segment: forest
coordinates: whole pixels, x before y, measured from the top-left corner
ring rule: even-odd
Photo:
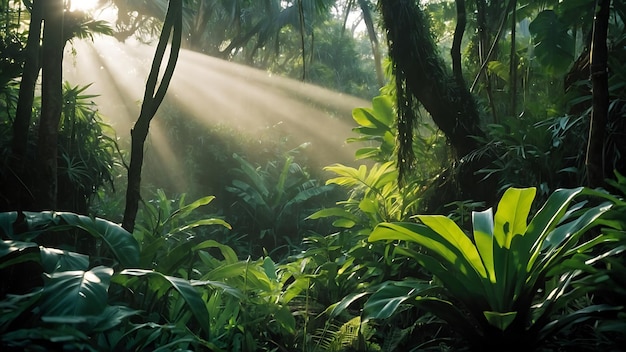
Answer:
[[[626,342],[626,2],[612,0],[0,0],[0,351],[622,351]]]

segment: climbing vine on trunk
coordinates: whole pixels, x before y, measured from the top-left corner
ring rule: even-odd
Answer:
[[[479,126],[479,112],[473,97],[461,79],[456,78],[450,74],[439,54],[431,32],[428,18],[415,0],[380,0],[379,5],[386,30],[393,71],[396,81],[398,118],[398,163],[401,177],[406,176],[414,162],[412,146],[417,103],[421,104],[446,136],[458,159],[464,164],[458,177],[460,189],[465,191],[464,197],[479,199],[485,195],[477,185],[480,179],[474,173],[481,165],[476,162],[469,163],[462,159],[479,146],[474,136],[484,136]],[[456,77],[461,77],[460,64],[455,71]],[[459,29],[456,35],[462,35],[463,31]],[[463,1],[456,3],[464,6]]]

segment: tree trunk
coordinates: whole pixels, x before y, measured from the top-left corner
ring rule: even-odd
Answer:
[[[168,9],[159,41],[148,78],[142,106],[139,117],[131,131],[131,158],[128,173],[128,184],[126,194],[126,202],[124,215],[122,223],[122,227],[128,231],[133,232],[140,199],[141,172],[144,155],[144,143],[148,133],[150,122],[154,116],[164,97],[172,77],[177,61],[181,44],[182,22],[182,0],[170,0]],[[172,38],[169,58],[162,78],[157,90],[159,71],[170,37]]]
[[[27,42],[25,50],[25,62],[20,87],[15,119],[13,125],[13,133],[12,148],[13,155],[19,159],[23,158],[26,152],[28,140],[28,131],[31,117],[35,91],[35,87],[41,66],[39,58],[40,54],[40,46],[42,22],[42,0],[34,0],[32,4],[31,17]]]
[[[57,147],[58,131],[62,107],[62,67],[64,43],[63,32],[64,0],[45,0],[43,4],[43,16],[44,22],[42,54],[45,59],[42,63],[42,91],[41,116],[39,126],[39,132],[37,148],[37,160],[36,164],[39,177],[35,203],[37,209],[56,209],[57,189]]]
[[[369,1],[365,0],[359,0],[359,5],[361,9],[363,15],[363,19],[367,29],[368,35],[372,48],[372,52],[374,57],[376,74],[377,80],[379,87],[384,87],[385,81],[382,66],[382,60],[380,50],[380,46],[377,35],[372,16],[372,11],[370,7]]]
[[[454,33],[453,40],[450,52],[453,66],[453,75],[459,86],[464,88],[465,84],[462,72],[461,51],[461,46],[467,22],[466,14],[465,1],[463,0],[455,0],[456,7],[457,21]]]
[[[481,67],[486,66],[488,58],[487,55],[487,32],[486,9],[485,0],[476,0],[477,14],[478,46],[478,56]],[[498,123],[499,121],[494,101],[490,74],[486,71],[484,72],[485,90],[487,95],[493,122]],[[471,87],[469,91],[472,91]]]
[[[466,87],[448,74],[443,60],[440,58],[430,30],[427,17],[414,0],[380,0],[379,4],[387,34],[396,82],[398,118],[398,161],[400,174],[406,174],[413,161],[412,149],[413,125],[415,111],[414,100],[418,100],[429,113],[433,120],[446,136],[461,163],[458,179],[462,195],[458,195],[472,200],[492,200],[495,187],[488,187],[475,172],[483,166],[484,161],[462,159],[481,145],[471,136],[484,136],[479,126],[479,113],[476,103]],[[483,184],[487,189],[482,189]]]
[[[517,0],[510,0],[514,4],[511,5],[512,9],[511,18],[511,38],[510,59],[509,76],[510,98],[510,116],[514,118],[517,114],[517,65],[516,42],[516,18]]]
[[[34,0],[32,4],[28,38],[25,50],[25,58],[24,67],[21,80],[15,118],[13,123],[12,150],[11,166],[16,182],[10,182],[14,189],[8,190],[12,193],[11,202],[17,206],[18,210],[22,210],[27,204],[32,202],[32,193],[24,185],[33,183],[26,182],[24,173],[28,143],[28,135],[32,112],[35,91],[35,87],[41,66],[40,59],[40,46],[42,23],[42,0]]]
[[[297,3],[298,9],[299,18],[300,32],[301,45],[302,57],[302,81],[305,82],[307,75],[306,57],[305,46],[305,22],[303,5],[302,0],[298,0],[298,5]]]
[[[610,0],[596,0],[596,10],[593,25],[593,31],[590,54],[590,69],[592,88],[592,108],[586,157],[586,167],[589,187],[599,187],[603,185],[606,175],[605,166],[604,143],[606,132],[606,126],[608,118],[609,101],[608,82],[608,73],[607,58],[608,60],[607,38],[610,4]]]

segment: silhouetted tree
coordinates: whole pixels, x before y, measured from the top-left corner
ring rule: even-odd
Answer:
[[[58,131],[63,102],[62,95],[62,69],[64,42],[63,30],[64,0],[45,0],[43,4],[43,16],[44,26],[42,44],[42,55],[45,59],[42,63],[42,100],[41,107],[42,111],[39,124],[36,165],[39,173],[35,196],[36,208],[41,209],[56,209],[57,195],[57,147]]]
[[[140,199],[141,170],[143,165],[144,153],[144,143],[147,136],[151,121],[164,98],[176,65],[181,45],[182,27],[182,0],[171,0],[168,8],[160,38],[147,82],[140,115],[131,131],[131,158],[128,171],[128,184],[126,194],[126,203],[122,225],[128,232],[133,232]],[[158,84],[159,72],[170,37],[171,41],[170,55],[160,84]]]

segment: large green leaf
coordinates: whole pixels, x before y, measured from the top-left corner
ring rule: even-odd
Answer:
[[[40,257],[37,251],[38,247],[36,243],[7,240],[2,240],[0,243],[0,269],[14,265],[22,262],[31,261],[39,261]]]
[[[391,317],[396,311],[400,305],[411,299],[415,299],[418,296],[426,295],[434,289],[433,285],[428,282],[410,280],[405,281],[393,282],[385,282],[367,301],[364,305],[362,315],[362,321],[365,322],[371,319],[385,319]]]
[[[531,268],[539,255],[545,238],[557,225],[565,213],[570,203],[575,197],[583,192],[583,187],[572,189],[559,189],[552,193],[542,208],[538,211],[530,222],[527,228],[526,234],[522,236],[516,246],[520,256],[519,261],[527,264],[527,272]]]
[[[416,243],[426,248],[438,257],[444,267],[448,270],[452,270],[464,275],[468,281],[469,279],[475,284],[480,282],[482,277],[486,278],[486,272],[482,263],[478,257],[477,250],[470,241],[469,246],[473,247],[474,255],[474,260],[479,260],[478,266],[482,268],[482,274],[467,260],[467,255],[462,252],[468,245],[465,241],[460,248],[452,243],[443,235],[438,233],[426,225],[411,223],[381,223],[373,230],[368,239],[371,242],[382,240],[403,241],[407,241]],[[461,232],[462,237],[466,235]]]
[[[45,273],[51,273],[64,271],[87,270],[89,266],[89,257],[82,254],[59,249],[40,247],[41,263]]]
[[[186,302],[191,312],[194,316],[207,336],[210,336],[210,329],[208,311],[200,293],[190,282],[181,278],[165,275],[156,271],[137,269],[126,269],[117,274],[113,281],[124,286],[128,281],[119,278],[125,276],[144,277],[149,280],[156,280],[158,285],[163,285],[166,289],[159,288],[158,292],[167,292],[167,289],[173,288]]]
[[[84,230],[93,236],[100,238],[104,241],[120,263],[125,267],[136,267],[139,262],[139,248],[138,244],[132,235],[120,226],[110,221],[98,218],[92,218],[85,216],[67,212],[58,212],[54,215],[63,220],[63,222],[69,226]]]
[[[418,217],[423,223],[445,239],[447,243],[457,249],[474,270],[482,277],[487,278],[487,275],[485,267],[480,258],[480,255],[476,247],[469,238],[450,218],[439,215],[420,215]]]
[[[13,234],[13,225],[17,217],[17,212],[4,212],[0,214],[0,232],[1,230],[0,237],[5,238],[12,238]]]
[[[544,10],[538,14],[534,20],[530,23],[529,28],[535,39],[535,54],[539,62],[550,71],[555,74],[565,73],[574,59],[574,55],[575,41],[569,30],[568,26],[564,25],[555,11],[551,10]]]
[[[69,271],[55,272],[51,274],[45,274],[44,279],[44,288],[40,306],[42,315],[47,316],[67,316],[100,315],[107,305],[108,294],[107,293],[111,277],[113,273],[113,269],[103,266],[99,266],[87,271]]]
[[[515,188],[510,188],[506,190],[499,203],[494,219],[495,224],[494,229],[494,236],[501,247],[510,248],[512,237],[520,235],[524,235],[526,231],[528,218],[531,206],[536,194],[536,187],[523,189]]]
[[[390,281],[383,283],[379,289],[368,299],[364,306],[362,314],[362,321],[365,322],[370,319],[385,319],[391,317],[402,304],[410,304],[433,314],[446,321],[457,329],[457,331],[472,339],[476,338],[476,330],[459,308],[449,301],[436,297],[441,294],[441,289],[429,282],[408,279],[403,281]]]
[[[210,280],[230,282],[234,280],[240,280],[247,290],[259,290],[263,292],[267,292],[272,290],[272,285],[266,274],[261,270],[259,270],[259,266],[257,263],[249,261],[239,261],[239,262],[221,265],[206,273],[200,280]]]
[[[494,266],[494,229],[493,212],[491,208],[490,208],[482,212],[473,212],[472,217],[473,231],[475,244],[489,277],[491,283],[496,283],[496,276]]]
[[[207,240],[200,243],[193,247],[191,251],[196,251],[205,249],[210,248],[215,248],[219,249],[223,257],[224,257],[225,263],[230,264],[237,262],[238,260],[237,254],[235,252],[231,247],[222,244],[214,240]]]
[[[172,213],[170,216],[171,219],[180,218],[184,218],[190,214],[193,211],[201,206],[208,204],[215,199],[215,196],[207,196],[199,199],[187,205],[181,207]]]

